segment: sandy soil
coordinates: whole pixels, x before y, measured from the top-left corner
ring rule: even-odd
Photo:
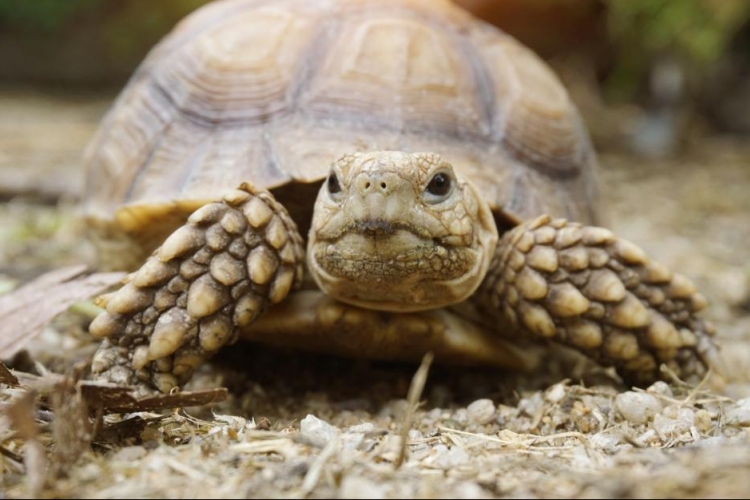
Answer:
[[[639,244],[655,258],[693,278],[712,304],[706,315],[716,323],[730,370],[727,386],[719,390],[660,383],[646,390],[628,391],[602,371],[565,360],[551,364],[543,373],[523,375],[494,371],[432,367],[408,433],[406,460],[397,468],[408,390],[417,366],[347,360],[264,349],[233,349],[202,369],[190,387],[227,386],[230,398],[219,404],[170,412],[108,416],[91,444],[77,451],[70,431],[77,422],[65,405],[30,409],[38,434],[30,438],[8,414],[0,418],[0,497],[200,497],[387,498],[403,496],[433,498],[537,497],[748,496],[750,490],[745,473],[750,465],[750,398],[750,354],[750,267],[746,252],[750,241],[750,147],[725,139],[707,139],[694,142],[682,158],[649,162],[613,153],[602,153],[602,176],[608,223],[618,234]],[[75,219],[75,194],[82,184],[79,156],[107,102],[24,95],[0,95],[0,192],[5,198],[0,207],[0,293],[48,269],[91,258]],[[75,320],[60,321],[29,346],[29,355],[13,363],[39,372],[29,358],[59,373],[73,357],[86,358],[94,345]],[[0,385],[0,413],[26,391]]]

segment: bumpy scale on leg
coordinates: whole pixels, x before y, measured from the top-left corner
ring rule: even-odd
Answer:
[[[706,367],[720,364],[712,338],[714,327],[695,315],[706,306],[706,301],[687,278],[649,259],[643,250],[629,242],[615,237],[608,229],[586,226],[544,216],[516,228],[503,236],[486,279],[477,295],[481,307],[491,313],[500,314],[518,330],[535,338],[545,338],[572,346],[605,365],[614,366],[626,381],[639,385],[646,385],[660,378],[660,364],[665,363],[681,378],[695,382],[705,374]]]
[[[206,205],[192,214],[185,225],[175,231],[129,279],[121,289],[102,299],[107,309],[91,323],[90,332],[105,339],[93,361],[92,370],[97,378],[116,383],[136,386],[143,393],[153,387],[165,392],[188,381],[196,367],[222,347],[237,340],[237,329],[249,324],[270,305],[281,301],[302,277],[303,245],[296,226],[286,211],[267,191],[256,190],[244,184],[220,201]]]

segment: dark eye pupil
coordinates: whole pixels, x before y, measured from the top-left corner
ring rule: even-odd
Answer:
[[[341,187],[338,179],[335,173],[331,173],[327,180],[327,186],[329,193],[335,194],[341,191]]]
[[[427,187],[427,191],[433,195],[442,196],[448,193],[451,186],[451,178],[446,174],[442,173],[438,173],[431,179]]]

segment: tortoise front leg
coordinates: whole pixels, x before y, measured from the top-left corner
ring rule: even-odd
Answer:
[[[90,324],[91,334],[105,338],[93,361],[92,370],[98,379],[136,386],[143,392],[153,387],[165,392],[187,381],[195,368],[225,345],[236,341],[238,328],[248,325],[271,304],[280,302],[301,279],[304,250],[296,226],[286,211],[267,191],[254,189],[244,184],[220,201],[206,205],[192,214],[185,225],[176,230],[148,259],[121,289],[103,299],[107,309]]]
[[[500,241],[487,276],[476,296],[481,308],[506,324],[511,323],[511,330],[538,339],[549,339],[572,347],[608,366],[615,366],[619,374],[628,382],[644,386],[662,377],[659,364],[664,363],[683,379],[694,381],[705,375],[707,366],[719,365],[712,326],[695,315],[706,306],[706,300],[696,290],[690,280],[649,259],[645,252],[630,242],[617,238],[608,230],[544,216],[507,232]]]

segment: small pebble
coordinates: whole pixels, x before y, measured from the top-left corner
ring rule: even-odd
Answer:
[[[673,397],[673,393],[670,387],[666,382],[662,381],[658,381],[653,384],[647,388],[647,392],[654,394],[657,394],[669,397]]]
[[[533,418],[544,406],[544,402],[541,393],[535,392],[529,397],[521,399],[518,404],[517,407],[520,412],[525,414]]]
[[[364,441],[364,437],[365,437],[363,433],[350,433],[346,432],[341,437],[341,442],[343,449],[354,450],[358,449]]]
[[[300,421],[300,437],[311,445],[319,447],[323,447],[333,438],[340,434],[340,430],[324,421],[312,415],[308,414],[305,418]]]
[[[481,425],[487,424],[493,420],[495,416],[495,404],[489,399],[480,399],[471,403],[467,408],[467,415],[470,422]]]
[[[689,408],[680,408],[677,406],[673,405],[665,408],[663,412],[654,417],[654,428],[659,435],[662,441],[678,437],[684,433],[689,432],[695,421],[695,412]]]
[[[144,457],[146,454],[146,449],[142,446],[128,446],[122,448],[112,455],[111,459],[112,461],[129,462],[133,462]]]
[[[411,440],[420,440],[424,438],[422,432],[416,429],[410,429],[408,432],[408,438]]]
[[[712,417],[711,412],[704,409],[700,409],[695,413],[694,424],[697,429],[703,432],[709,432],[713,426]]]
[[[385,498],[385,493],[384,489],[381,485],[361,476],[355,475],[348,475],[342,479],[339,495],[340,498],[363,499],[380,499]]]
[[[459,499],[470,499],[493,498],[485,492],[477,483],[469,481],[465,481],[456,485],[453,490],[453,497]]]
[[[104,473],[101,467],[94,463],[90,463],[79,467],[77,467],[75,474],[76,479],[84,483],[97,481],[101,479]]]
[[[466,408],[458,408],[453,414],[450,419],[457,423],[458,425],[463,426],[467,424],[469,420],[469,414]]]
[[[654,418],[662,409],[662,405],[658,398],[650,394],[631,391],[627,391],[616,396],[614,403],[615,409],[628,421],[635,424],[642,424]]]
[[[375,428],[374,424],[367,422],[364,423],[350,426],[347,432],[350,433],[365,433],[372,432]]]
[[[454,446],[443,453],[439,454],[435,462],[437,466],[445,469],[449,469],[463,465],[469,462],[470,458],[467,452],[462,448],[458,446]],[[434,449],[438,450],[438,445]]]
[[[614,451],[618,445],[620,441],[620,437],[616,435],[613,435],[607,432],[602,432],[590,435],[589,442],[594,448],[610,452]]]
[[[558,403],[564,399],[566,393],[564,384],[558,383],[551,387],[545,394],[545,399],[549,402],[554,404]]]
[[[734,408],[726,412],[726,423],[729,424],[744,426],[750,426],[750,398],[737,400],[737,406]]]

